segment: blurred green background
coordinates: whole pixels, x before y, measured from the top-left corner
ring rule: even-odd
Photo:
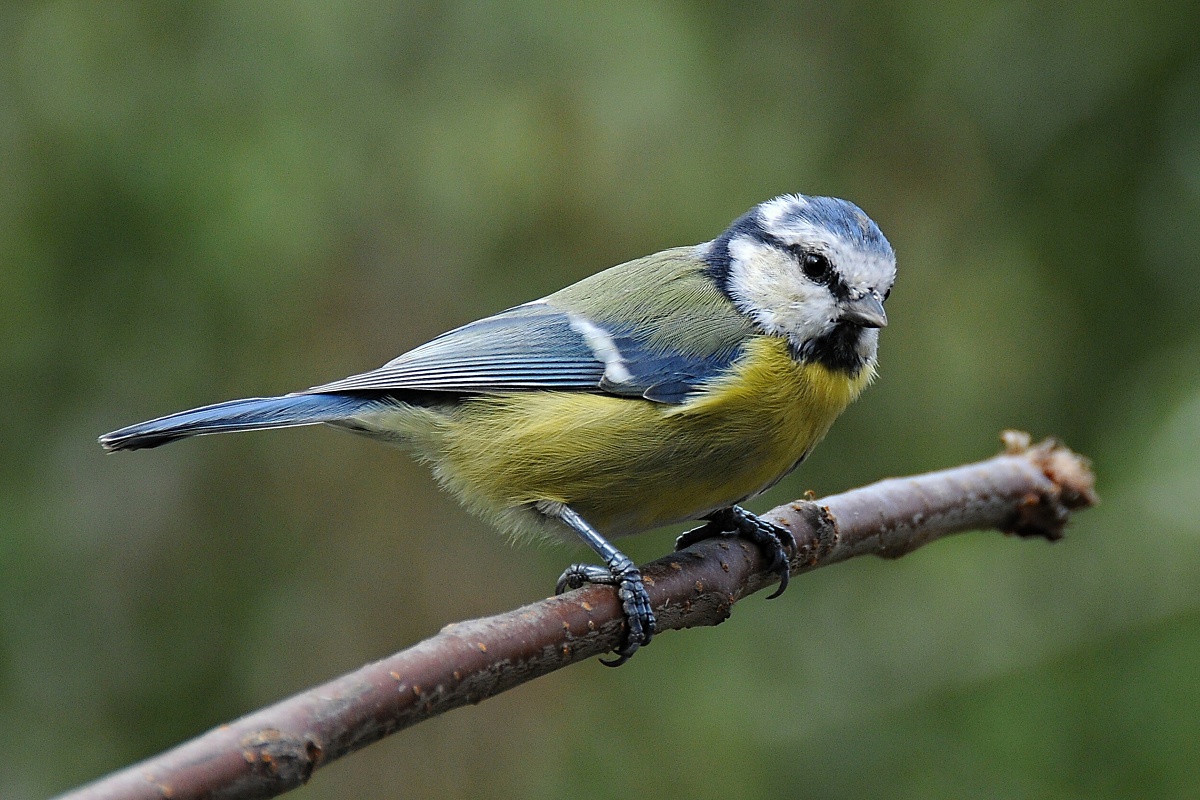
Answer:
[[[989,456],[1004,426],[1057,435],[1094,459],[1104,500],[1054,546],[978,534],[942,542],[895,563],[865,559],[804,577],[779,601],[747,600],[720,628],[665,635],[620,671],[589,662],[403,733],[323,770],[296,797],[779,797],[1194,797],[1200,782],[1200,37],[1192,3],[571,3],[531,0],[517,3],[161,3],[7,2],[0,9],[0,434],[0,798],[23,800],[65,790],[429,635],[447,622],[504,610],[545,595],[579,548],[514,549],[452,503],[404,453],[321,428],[197,440],[150,452],[105,457],[94,437],[118,426],[209,401],[293,390],[373,367],[444,329],[544,294],[605,266],[674,245],[706,241],[752,204],[790,190],[848,197],[877,219],[901,258],[878,381],[803,468],[753,507]],[[626,542],[632,556],[649,560],[671,547],[668,531]]]

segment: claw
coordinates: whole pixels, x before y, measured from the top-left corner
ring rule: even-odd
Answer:
[[[675,551],[679,551],[704,540],[732,532],[726,530],[715,520],[719,519],[715,515],[702,525],[680,534],[676,539],[674,547]]]
[[[789,549],[795,551],[796,543],[793,535],[787,529],[769,522],[737,506],[733,506],[710,515],[705,524],[682,534],[676,540],[677,551],[697,542],[720,535],[736,535],[746,539],[758,546],[769,559],[768,568],[779,575],[779,588],[766,599],[774,599],[783,593],[788,586],[790,577]]]
[[[560,576],[556,584],[555,594],[558,595],[581,587],[587,584],[597,584],[616,585],[617,581],[610,571],[600,566],[583,564],[572,564]]]
[[[627,661],[642,646],[650,643],[657,625],[648,594],[639,571],[629,562],[628,566],[620,565],[613,570],[597,565],[573,564],[563,572],[556,584],[556,594],[579,588],[586,584],[613,585],[617,587],[617,595],[621,603],[627,626],[625,641],[616,651],[618,658],[608,661],[600,660],[607,666],[619,666]]]
[[[625,643],[617,650],[618,658],[607,661],[601,659],[601,663],[610,667],[617,667],[626,662],[641,646],[649,644],[655,632],[656,622],[650,603],[649,597],[639,571],[635,568],[627,571],[618,578],[619,583],[618,596],[621,600],[628,627]]]
[[[579,588],[587,583],[592,583],[616,586],[627,628],[625,641],[616,651],[618,658],[604,663],[609,666],[618,666],[624,663],[641,647],[649,643],[655,633],[656,621],[645,584],[634,562],[618,550],[571,508],[561,503],[547,503],[537,508],[544,514],[558,518],[573,530],[601,556],[605,566],[576,564],[566,569],[556,583],[556,593],[560,594],[569,589]]]

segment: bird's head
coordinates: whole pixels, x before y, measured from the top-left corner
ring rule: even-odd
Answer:
[[[895,253],[877,225],[855,204],[835,198],[786,195],[759,204],[733,223],[720,237],[703,246],[703,254],[721,288],[741,312],[751,317],[765,332],[786,337],[798,358],[852,373],[875,361],[879,329],[888,324],[883,305],[895,280]]]

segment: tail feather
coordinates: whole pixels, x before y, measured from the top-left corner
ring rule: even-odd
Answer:
[[[265,398],[248,398],[219,403],[173,414],[126,427],[99,437],[100,444],[108,451],[152,448],[191,436],[316,424],[343,420],[379,403],[378,399],[342,394],[299,394]]]

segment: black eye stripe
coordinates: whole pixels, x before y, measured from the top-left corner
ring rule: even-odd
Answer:
[[[836,271],[828,257],[820,251],[808,249],[799,244],[787,244],[776,237],[769,234],[763,233],[762,238],[765,242],[789,254],[794,257],[807,277],[820,283],[824,283],[837,277]]]
[[[849,297],[850,291],[835,267],[826,255],[818,251],[805,249],[802,245],[788,245],[774,236],[764,235],[764,241],[794,257],[808,279],[827,286],[834,297],[839,300],[843,300]],[[809,271],[808,260],[813,258],[819,259],[821,269],[816,269],[817,264],[813,264],[813,272]]]
[[[804,254],[820,252],[807,250],[800,245],[792,245],[763,230],[751,216],[752,212],[737,222],[719,239],[715,242],[714,252],[705,256],[711,267],[714,278],[727,294],[728,269],[730,264],[729,241],[736,235],[747,235],[797,259],[798,266],[802,267]],[[842,301],[850,297],[850,291],[834,264],[830,261],[827,280],[817,282],[825,284],[836,300]]]

